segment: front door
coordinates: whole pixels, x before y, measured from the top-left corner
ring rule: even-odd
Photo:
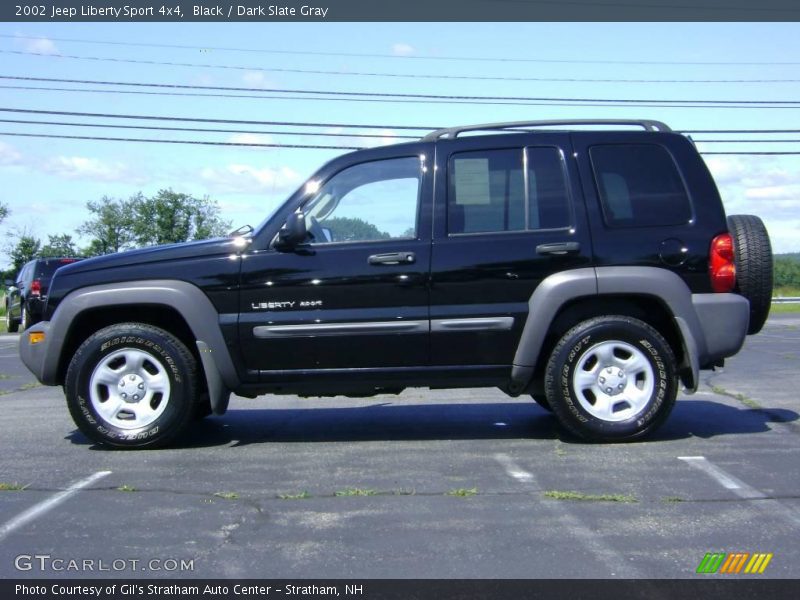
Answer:
[[[239,329],[242,352],[249,370],[274,379],[268,371],[340,369],[365,369],[428,365],[429,324],[430,204],[420,199],[431,197],[432,183],[420,155],[425,147],[419,144],[392,156],[346,166],[330,177],[297,208],[305,215],[308,242],[290,251],[279,251],[270,247],[243,255]]]

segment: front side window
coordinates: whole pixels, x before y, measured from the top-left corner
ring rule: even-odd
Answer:
[[[304,207],[306,227],[312,237],[312,243],[330,243],[376,241],[407,238],[415,238],[422,167],[421,157],[406,157],[369,162],[352,166],[340,172],[322,186]]]
[[[614,227],[640,227],[678,225],[687,223],[692,217],[692,209],[686,189],[672,157],[664,147],[652,144],[596,145],[590,149],[590,157],[605,220],[608,225]]]
[[[453,154],[449,163],[448,234],[492,232],[505,232],[565,228],[571,224],[571,211],[561,152],[556,147],[531,147],[527,148],[470,151]]]

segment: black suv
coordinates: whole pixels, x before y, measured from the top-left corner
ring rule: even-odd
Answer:
[[[43,258],[31,260],[24,265],[8,288],[5,302],[7,331],[13,333],[20,328],[24,330],[31,325],[41,320],[46,302],[49,285],[56,270],[62,266],[81,260],[80,258]]]
[[[681,383],[690,393],[698,387],[700,369],[711,369],[739,351],[747,334],[758,332],[767,317],[772,287],[772,258],[767,233],[757,216],[726,217],[715,183],[692,141],[656,121],[509,122],[439,130],[415,142],[353,152],[327,163],[255,230],[228,238],[138,250],[88,260],[60,269],[51,285],[45,320],[20,339],[21,358],[43,384],[63,385],[70,413],[81,431],[96,442],[116,447],[149,447],[167,444],[197,416],[225,413],[231,392],[251,398],[264,393],[366,396],[420,386],[433,388],[498,387],[510,395],[530,394],[571,432],[587,440],[615,441],[639,438],[656,429],[669,415]]]

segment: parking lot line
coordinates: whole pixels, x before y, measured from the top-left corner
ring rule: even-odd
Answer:
[[[532,474],[520,468],[508,455],[502,454],[496,454],[495,458],[504,468],[507,474],[516,480],[527,483],[532,482],[534,478]]]
[[[679,456],[677,458],[692,467],[710,476],[726,489],[731,491],[742,499],[759,501],[753,504],[769,513],[781,516],[796,526],[800,526],[800,513],[746,483],[709,461],[703,456]]]
[[[557,508],[552,502],[542,502],[543,506],[552,513],[556,520],[561,520],[565,526],[564,530],[566,535],[572,535],[580,540],[582,548],[586,549],[609,570],[606,576],[619,576],[629,578],[640,578],[644,576],[630,562],[606,542],[602,536],[585,525],[575,516],[567,510],[567,505],[562,502]],[[504,468],[507,474],[523,485],[525,489],[539,494],[542,490],[533,473],[528,472],[518,465],[509,455],[502,453],[496,453],[493,458]]]
[[[51,496],[45,500],[31,507],[5,523],[0,528],[0,541],[15,530],[31,522],[54,508],[68,499],[79,491],[111,473],[111,471],[99,471],[88,477],[72,484],[67,488]]]

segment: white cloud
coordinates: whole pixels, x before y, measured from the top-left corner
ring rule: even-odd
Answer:
[[[47,160],[40,165],[42,170],[53,175],[67,179],[84,179],[105,182],[116,182],[143,183],[147,179],[124,164],[119,162],[107,162],[97,159],[78,156],[59,156]]]
[[[22,159],[22,155],[12,146],[4,142],[0,141],[0,165],[4,166],[21,164]]]
[[[221,168],[207,167],[200,170],[199,177],[212,191],[219,193],[275,193],[288,191],[298,186],[301,181],[301,176],[291,168],[285,166],[274,168],[267,167],[261,168],[245,164],[230,164]]]
[[[762,218],[769,232],[774,252],[800,251],[800,165],[795,157],[776,158],[772,157],[761,157],[713,156],[705,159],[718,186],[727,214],[754,214]]]
[[[19,36],[15,38],[15,43],[25,51],[41,54],[55,55],[60,53],[54,42],[48,38],[42,37],[31,38]]]
[[[404,43],[395,43],[392,47],[392,54],[399,56],[406,56],[414,54],[416,51],[414,47],[408,44]]]

